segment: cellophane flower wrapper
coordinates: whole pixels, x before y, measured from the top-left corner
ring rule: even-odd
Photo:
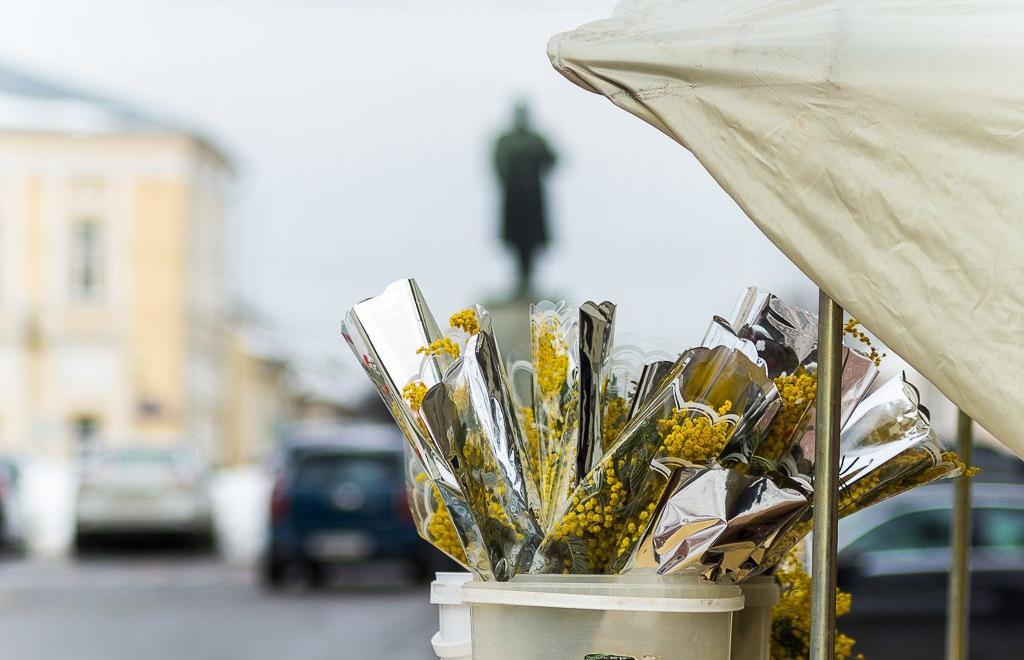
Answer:
[[[664,383],[623,430],[618,441],[573,492],[537,556],[534,571],[564,573],[617,573],[623,568],[649,522],[668,482],[652,465],[657,461],[674,458],[701,464],[718,458],[750,414],[765,414],[764,401],[775,396],[774,384],[746,356],[730,348],[692,349],[682,355]]]
[[[936,453],[938,438],[933,438],[929,445],[909,449],[892,460],[884,478],[884,484],[873,488],[865,488],[863,493],[856,497],[847,497],[840,515],[844,517],[907,491],[942,479],[960,476],[967,468],[955,452],[943,451]]]
[[[883,384],[862,401],[840,433],[839,516],[844,517],[899,493],[935,480],[958,475],[963,467],[954,454],[942,451],[941,443],[931,428],[926,412],[919,404],[916,390],[900,376]],[[783,559],[787,552],[812,530],[813,502],[779,537],[767,555],[766,566],[770,568]]]
[[[631,381],[619,364],[613,362],[609,364],[600,397],[600,425],[599,446],[595,451],[589,466],[583,474],[588,473],[599,461],[615,443],[628,421],[631,399]]]
[[[465,567],[484,577],[492,576],[489,559],[483,549],[480,533],[458,481],[418,415],[402,396],[403,387],[415,381],[421,381],[427,386],[437,384],[454,361],[445,353],[426,358],[417,353],[419,348],[442,339],[442,335],[414,279],[404,279],[391,284],[379,295],[357,304],[348,311],[342,326],[342,334],[375,387],[407,440],[410,451],[406,452],[407,487],[412,512],[420,535]]]
[[[661,573],[696,569],[706,578],[739,581],[770,570],[811,529],[814,422],[814,397],[795,401],[783,393],[783,402],[799,404],[798,414],[786,419],[784,407],[771,432],[779,425],[803,430],[781,466],[797,478],[792,480],[783,473],[768,472],[748,484],[738,477],[722,478],[718,488],[702,490],[700,478],[691,483],[687,477],[676,477],[628,567],[656,568]],[[865,355],[851,349],[843,350],[843,403],[840,416],[846,425],[841,437],[842,465],[841,515],[847,515],[905,490],[957,473],[964,468],[950,452],[942,453],[911,388],[898,378],[862,401],[863,394],[879,372]],[[743,323],[739,332],[716,318],[718,329],[706,336],[706,343],[744,347],[734,339],[754,341],[759,356],[777,356],[772,368],[772,360],[762,360],[770,374],[794,364],[793,357],[803,360],[796,372],[801,373],[806,364],[815,370],[816,344],[807,340],[796,344],[805,350],[785,351],[785,342],[794,340],[797,323],[781,324],[785,332],[773,335],[759,330],[760,338],[745,328],[780,323],[779,319],[795,317],[779,303],[768,297],[769,307],[784,311],[752,323]],[[758,511],[755,504],[746,510],[744,486],[766,500],[758,501],[767,511]],[[723,514],[730,487],[736,489],[734,517]],[[777,485],[774,489],[767,484],[785,484],[795,497],[778,499]],[[777,387],[786,385],[777,374],[773,380]],[[794,419],[807,421],[794,426]],[[772,502],[780,504],[773,511]]]
[[[712,581],[740,582],[762,569],[768,550],[782,530],[805,510],[811,493],[799,483],[781,476],[751,475],[714,464],[705,467],[688,464],[673,466],[667,460],[663,467],[668,483],[654,518],[623,570],[652,569],[663,575],[684,572],[695,572]]]
[[[444,497],[411,447],[407,445],[405,449],[405,482],[410,511],[420,536],[450,557],[467,570],[473,570],[486,578],[490,577],[489,560],[484,552],[484,544],[467,503],[461,495]],[[454,513],[447,507],[446,498],[455,508]],[[455,520],[459,521],[461,528],[456,526]]]
[[[662,574],[695,570],[708,579],[738,582],[770,570],[812,529],[812,491],[807,483],[778,473],[755,476],[728,469],[687,466],[675,470],[650,526],[624,570],[652,568]],[[899,377],[880,387],[858,407],[841,434],[840,515],[847,515],[882,500],[934,480],[959,474],[963,466],[952,452],[942,452],[912,387]]]
[[[755,446],[743,448],[740,459],[753,449],[751,460],[772,469],[786,457],[791,459],[783,465],[783,471],[792,476],[803,475],[806,480],[813,471],[813,450],[817,377],[817,320],[815,314],[796,306],[788,305],[773,294],[751,287],[746,290],[735,307],[731,322],[716,316],[701,345],[728,345],[743,350],[765,368],[780,393],[781,412],[763,438],[754,438]],[[878,370],[868,357],[844,346],[842,360],[840,424],[844,424],[876,378]],[[793,449],[799,443],[803,448],[794,454]]]
[[[776,384],[783,382],[783,397],[784,407],[787,400],[784,389],[788,386],[796,389],[795,397],[802,400],[796,407],[805,409],[791,437],[781,446],[786,446],[781,458],[775,460],[780,470],[795,479],[810,483],[813,478],[816,430],[816,394],[817,364],[811,364],[807,371],[814,378],[813,394],[807,396],[801,388],[799,381],[784,382],[784,378],[776,379]],[[840,396],[840,425],[843,429],[859,408],[871,386],[875,383],[879,371],[869,357],[854,349],[844,346],[841,353]]]
[[[675,364],[679,354],[664,346],[665,342],[625,335],[616,339],[616,343],[607,356],[603,370],[603,380],[600,409],[600,452],[595,446],[590,464],[582,475],[588,474],[616,443],[635,412],[648,402]]]
[[[920,405],[918,391],[902,377],[896,377],[885,383],[865,399],[845,428],[841,437],[840,478],[841,482],[839,507],[840,515],[845,516],[912,488],[938,479],[958,475],[963,467],[952,452],[944,452],[939,439],[931,428],[927,410]]]
[[[492,332],[482,309],[477,309],[481,319],[481,329],[468,339],[464,349],[440,382],[429,389],[423,399],[419,413],[456,477],[480,534],[494,577],[499,580],[506,580],[527,569],[543,534],[537,519],[539,500],[535,484],[526,470],[527,453],[520,421],[515,410],[503,364]]]
[[[750,287],[743,293],[735,308],[727,329],[741,339],[751,342],[757,354],[758,361],[764,365],[769,376],[773,378],[785,373],[792,373],[800,366],[812,361],[817,349],[817,318],[813,313],[797,306],[787,304],[773,294],[759,291],[754,287]]]
[[[668,342],[626,334],[617,337],[606,365],[606,383],[603,395],[602,430],[601,441],[603,454],[607,452],[614,444],[630,419],[648,400],[671,370],[681,352],[670,348]]]
[[[533,423],[536,430],[539,448],[538,481],[540,485],[542,525],[549,530],[554,515],[564,504],[576,480],[576,455],[578,436],[580,391],[578,357],[578,311],[563,303],[543,301],[531,306],[530,324],[534,382],[533,387]]]
[[[528,476],[534,483],[538,496],[541,492],[540,469],[541,464],[540,451],[540,431],[534,417],[534,373],[531,359],[532,351],[518,346],[506,360],[506,368],[511,398],[521,426],[526,449],[525,468]]]

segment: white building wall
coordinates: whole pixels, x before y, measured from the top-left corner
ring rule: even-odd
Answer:
[[[141,393],[133,391],[130,349],[133,202],[134,186],[139,180],[168,179],[196,185],[190,220],[196,224],[186,229],[191,262],[187,270],[189,328],[182,426],[187,437],[215,458],[223,441],[225,307],[222,275],[223,259],[220,222],[223,167],[200,149],[163,146],[99,149],[94,144],[80,149],[75,139],[41,136],[38,143],[25,141],[0,148],[0,454],[68,455],[73,451],[72,422],[76,414],[96,415],[101,421],[102,441],[117,444],[138,442],[134,428]],[[103,219],[104,292],[98,305],[75,305],[70,296],[69,243],[72,220],[86,215]],[[42,224],[45,258],[42,268],[42,294],[39,301],[30,300],[24,276],[28,271],[28,192],[33,178],[41,183]],[[32,318],[38,323],[43,349],[33,358],[25,339]],[[32,382],[30,363],[35,363],[35,386]]]

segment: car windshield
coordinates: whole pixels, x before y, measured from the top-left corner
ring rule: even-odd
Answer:
[[[950,509],[931,509],[905,513],[884,522],[865,533],[848,547],[855,552],[867,552],[937,548],[948,547],[950,540]],[[979,547],[1020,550],[1024,552],[1024,509],[1014,507],[982,506],[974,508],[974,546]]]
[[[314,489],[329,488],[344,483],[355,483],[365,488],[371,488],[394,483],[401,479],[401,466],[400,457],[389,455],[326,455],[306,457],[299,466],[296,477],[297,484],[304,489]]]
[[[950,509],[931,509],[911,512],[893,518],[873,528],[851,544],[850,548],[856,552],[869,552],[891,550],[904,550],[946,547],[949,543],[950,525]]]

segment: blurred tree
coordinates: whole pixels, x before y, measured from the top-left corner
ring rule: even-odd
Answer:
[[[527,297],[531,292],[534,258],[537,251],[549,242],[545,198],[544,179],[556,162],[556,156],[543,137],[531,128],[528,106],[521,101],[515,107],[513,127],[498,138],[494,150],[494,165],[502,190],[502,241],[516,252],[518,269],[517,298]]]

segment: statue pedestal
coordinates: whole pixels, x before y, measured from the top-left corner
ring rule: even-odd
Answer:
[[[504,359],[507,360],[511,357],[520,358],[529,358],[531,353],[530,340],[530,308],[532,300],[525,298],[512,299],[504,298],[489,300],[483,303],[484,307],[490,312],[493,328],[498,345]]]

